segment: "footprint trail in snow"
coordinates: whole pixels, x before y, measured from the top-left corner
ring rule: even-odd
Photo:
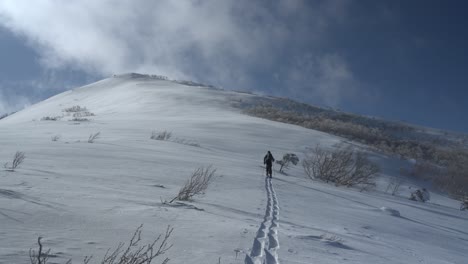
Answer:
[[[267,201],[267,205],[264,217],[262,223],[261,223],[253,242],[251,253],[246,255],[245,262],[247,264],[260,264],[264,263],[269,264],[279,264],[277,252],[279,248],[278,232],[279,210],[278,200],[270,178],[266,177],[265,180],[265,186],[268,200]]]

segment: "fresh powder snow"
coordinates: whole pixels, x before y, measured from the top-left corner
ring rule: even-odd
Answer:
[[[468,212],[459,210],[459,202],[433,193],[428,204],[408,200],[412,188],[418,188],[417,183],[406,184],[399,195],[393,196],[384,191],[389,178],[398,177],[398,170],[408,162],[369,151],[372,160],[380,164],[382,169],[376,189],[366,192],[307,179],[301,166],[292,166],[283,174],[278,171],[279,165],[274,165],[274,174],[271,180],[265,177],[263,157],[269,149],[277,159],[288,153],[295,153],[301,159],[306,151],[318,144],[325,148],[332,148],[345,139],[309,129],[247,116],[232,105],[236,102],[249,99],[252,95],[199,86],[189,85],[142,75],[128,74],[112,77],[93,84],[62,93],[0,120],[0,162],[11,163],[15,152],[22,151],[25,155],[24,162],[12,172],[2,168],[0,175],[0,263],[29,263],[29,249],[37,249],[37,238],[41,236],[44,249],[51,248],[49,263],[81,262],[85,256],[93,255],[97,264],[109,248],[115,248],[121,242],[127,242],[137,227],[143,224],[142,240],[149,241],[170,227],[175,228],[169,242],[174,245],[163,257],[171,258],[169,263],[373,263],[450,263],[465,264],[468,258]],[[195,170],[210,165],[216,169],[216,176],[204,195],[194,197],[193,201],[169,203]],[[165,140],[152,140],[151,134],[165,131],[172,135]],[[158,258],[153,263],[160,263],[164,258]]]

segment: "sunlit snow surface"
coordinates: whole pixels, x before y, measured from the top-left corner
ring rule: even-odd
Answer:
[[[128,240],[138,225],[144,224],[143,238],[147,241],[164,231],[168,224],[175,228],[171,241],[175,245],[167,254],[171,263],[241,263],[246,261],[275,263],[468,263],[468,212],[459,211],[458,202],[433,194],[430,203],[425,204],[409,201],[405,196],[410,192],[405,185],[400,196],[392,196],[383,192],[386,186],[385,177],[396,175],[404,162],[376,154],[371,157],[383,166],[383,175],[377,190],[363,193],[353,189],[341,188],[306,179],[301,166],[293,167],[284,175],[275,170],[271,183],[264,178],[263,156],[269,149],[277,159],[287,152],[296,153],[301,159],[305,150],[318,144],[330,148],[343,139],[316,131],[247,116],[230,105],[252,95],[201,87],[187,86],[168,81],[126,75],[112,78],[58,95],[6,118],[0,121],[0,163],[10,162],[16,151],[25,151],[25,162],[14,172],[0,171],[0,263],[29,263],[29,248],[36,248],[37,237],[42,236],[44,247],[52,249],[50,263],[64,263],[70,258],[79,264],[85,255],[94,255],[96,263],[108,249]],[[188,202],[168,206],[161,202],[173,198],[186,180],[197,167],[211,165],[217,169],[218,176],[205,195]],[[94,116],[85,117],[91,121],[70,121],[73,117],[62,110],[76,105],[87,108]],[[153,130],[173,132],[168,142],[149,139]],[[89,135],[101,132],[93,144],[87,142]],[[44,117],[63,116],[57,121],[40,121]],[[51,137],[58,135],[59,139],[52,142]],[[260,252],[256,252],[255,244],[260,245]]]

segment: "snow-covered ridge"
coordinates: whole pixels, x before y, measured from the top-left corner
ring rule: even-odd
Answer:
[[[3,119],[4,123],[38,121],[46,117],[54,117],[61,116],[65,108],[77,105],[88,108],[96,115],[95,120],[99,120],[100,116],[112,114],[118,115],[123,114],[131,115],[132,113],[138,115],[141,111],[158,113],[156,112],[160,111],[164,112],[174,110],[179,114],[183,114],[181,109],[185,106],[190,105],[199,110],[202,104],[204,109],[219,106],[218,111],[229,110],[229,107],[220,107],[221,105],[225,106],[229,106],[228,97],[229,92],[224,92],[220,90],[216,94],[211,87],[199,86],[192,82],[188,83],[180,81],[167,80],[164,76],[130,73],[115,76],[83,87],[73,89],[57,95],[36,104]],[[191,115],[195,114],[192,107],[186,114]],[[181,107],[171,107],[177,105]]]

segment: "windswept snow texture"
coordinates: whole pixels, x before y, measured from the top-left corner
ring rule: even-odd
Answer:
[[[396,175],[402,162],[376,154],[372,157],[383,166],[383,174],[379,189],[369,193],[334,186],[306,179],[301,166],[292,167],[285,175],[275,171],[272,181],[265,179],[262,158],[268,149],[276,156],[295,152],[301,159],[305,150],[318,144],[329,149],[343,139],[312,130],[243,115],[230,104],[249,99],[251,95],[218,90],[213,88],[189,86],[139,75],[125,75],[111,78],[61,94],[0,120],[0,162],[10,162],[16,151],[25,151],[26,159],[15,172],[0,170],[0,263],[29,263],[28,250],[36,247],[37,236],[41,236],[45,248],[51,248],[51,263],[63,263],[71,257],[78,264],[85,255],[93,255],[97,262],[108,249],[128,240],[135,229],[143,223],[143,239],[149,240],[170,225],[175,229],[170,241],[175,245],[167,254],[171,263],[240,263],[246,262],[289,263],[468,263],[468,213],[460,211],[458,202],[433,194],[430,203],[423,204],[383,193],[385,177]],[[217,169],[218,175],[204,196],[195,197],[194,201],[168,205],[161,202],[172,199],[194,170],[211,164]],[[168,140],[150,140],[152,131],[173,132]],[[62,111],[77,105],[83,107],[73,112]],[[89,136],[99,132],[99,137],[89,144]],[[52,116],[56,121],[40,120]]]

